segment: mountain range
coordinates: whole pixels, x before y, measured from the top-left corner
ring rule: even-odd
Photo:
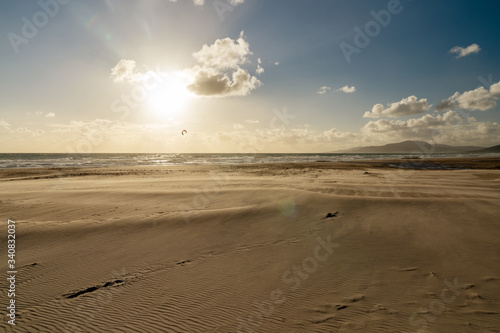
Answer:
[[[335,153],[360,154],[367,154],[371,153],[376,154],[402,153],[407,154],[421,154],[444,153],[500,153],[500,145],[490,147],[468,146],[455,146],[440,144],[430,144],[424,141],[413,141],[409,140],[403,142],[387,144],[380,146],[371,146],[357,147],[345,150],[332,152]]]

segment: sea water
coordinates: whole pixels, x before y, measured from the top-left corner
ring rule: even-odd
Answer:
[[[279,154],[194,154],[188,153],[182,154],[112,153],[79,154],[25,153],[5,153],[0,155],[0,168],[19,168],[84,167],[111,167],[134,166],[161,166],[184,165],[208,165],[284,163],[305,162],[327,162],[342,161],[346,162],[353,161],[390,159],[419,158],[439,158],[496,156],[493,154],[367,154],[343,154],[327,153],[317,154],[313,153]]]

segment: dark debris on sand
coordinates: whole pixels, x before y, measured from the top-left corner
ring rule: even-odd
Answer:
[[[336,211],[333,213],[329,212],[324,218],[324,219],[337,217],[337,214],[340,212]]]

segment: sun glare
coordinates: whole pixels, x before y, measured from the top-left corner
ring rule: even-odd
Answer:
[[[186,106],[193,95],[187,88],[187,81],[179,75],[173,74],[163,74],[160,79],[158,86],[151,90],[148,96],[148,103],[151,111],[160,116],[165,116],[170,117],[185,109]]]

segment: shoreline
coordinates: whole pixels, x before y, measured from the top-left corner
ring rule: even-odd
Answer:
[[[438,160],[456,160],[477,159],[485,161],[500,158],[499,154],[474,155],[450,154],[423,154],[418,155],[406,154],[354,154],[350,155],[340,154],[99,154],[46,154],[42,156],[35,154],[20,154],[26,157],[4,156],[10,154],[0,154],[0,170],[16,168],[20,169],[57,168],[99,168],[106,167],[115,168],[145,166],[150,167],[190,166],[227,165],[261,165],[285,163],[304,164],[313,163],[364,163],[371,162],[380,165],[386,161],[407,161]],[[418,166],[418,162],[411,165]]]
[[[500,156],[498,157],[480,157],[446,158],[402,159],[369,160],[355,161],[323,162],[290,162],[235,164],[214,164],[190,165],[150,166],[146,165],[111,167],[51,167],[29,168],[10,168],[0,169],[0,181],[9,179],[13,180],[22,178],[31,179],[69,177],[101,175],[130,175],[141,171],[144,175],[169,171],[183,171],[189,169],[203,171],[210,169],[216,169],[222,171],[274,170],[291,169],[336,170],[361,170],[374,169],[397,170],[405,169],[410,170],[500,170]]]

